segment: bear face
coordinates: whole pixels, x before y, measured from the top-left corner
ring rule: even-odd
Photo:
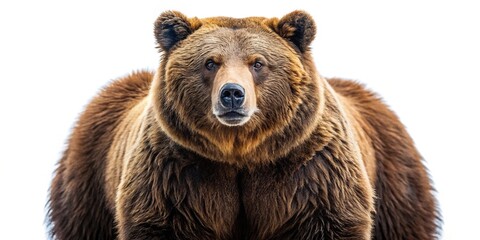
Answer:
[[[190,19],[177,12],[165,12],[155,22],[155,35],[163,56],[161,63],[153,82],[151,91],[153,111],[163,130],[176,142],[212,160],[231,163],[240,166],[273,160],[284,156],[294,147],[300,144],[312,132],[322,104],[321,93],[322,87],[310,59],[309,46],[315,35],[315,25],[312,18],[304,12],[296,11],[280,19],[255,18],[237,19],[224,17],[201,19],[194,18]]]

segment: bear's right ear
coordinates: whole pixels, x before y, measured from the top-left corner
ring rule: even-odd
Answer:
[[[159,46],[163,51],[167,52],[180,41],[185,39],[192,33],[202,25],[197,19],[189,19],[181,13],[176,11],[168,11],[163,13],[159,16],[155,22],[154,27],[154,31],[155,37]]]

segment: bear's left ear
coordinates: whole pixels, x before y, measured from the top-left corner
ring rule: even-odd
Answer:
[[[188,19],[186,16],[179,12],[175,11],[168,11],[163,13],[159,16],[155,22],[154,27],[154,31],[155,37],[159,46],[163,51],[167,52],[174,46],[179,42],[185,39],[192,33],[202,25],[196,18],[192,19]]]
[[[311,43],[314,39],[316,34],[316,25],[312,17],[306,12],[297,10],[290,13],[281,18],[278,22],[274,21],[271,24],[274,31],[282,37],[288,40],[297,46],[299,50],[303,53],[308,50]]]

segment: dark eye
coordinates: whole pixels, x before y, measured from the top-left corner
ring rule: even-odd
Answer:
[[[263,64],[261,62],[257,61],[253,64],[253,66],[254,70],[259,71],[263,66]]]
[[[214,69],[216,65],[214,61],[210,59],[206,61],[205,65],[206,69],[210,71],[214,70]]]

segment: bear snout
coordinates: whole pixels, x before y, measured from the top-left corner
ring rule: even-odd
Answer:
[[[248,121],[253,113],[255,109],[250,109],[248,100],[247,96],[248,94],[243,86],[237,83],[226,82],[220,89],[217,98],[214,102],[213,112],[217,119],[223,124],[229,126],[238,126],[242,125]]]
[[[245,100],[245,92],[244,88],[240,85],[235,83],[227,83],[221,88],[220,93],[220,101],[221,105],[225,108],[234,110],[241,107],[243,104]]]

